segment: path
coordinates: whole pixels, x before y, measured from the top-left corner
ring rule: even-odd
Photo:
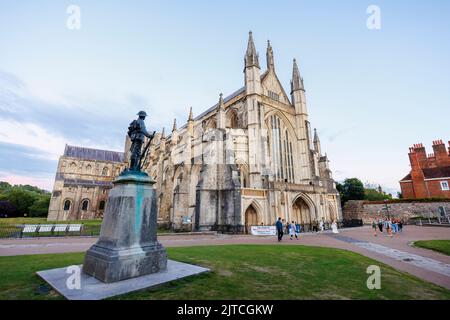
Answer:
[[[299,241],[292,241],[285,237],[281,245],[305,245],[338,248],[353,251],[382,262],[402,271],[407,272],[420,278],[450,289],[450,257],[427,249],[412,247],[411,242],[419,240],[450,239],[450,228],[406,226],[403,233],[390,237],[382,234],[375,238],[370,227],[357,228],[342,230],[338,236],[329,233],[309,234],[302,235]],[[83,252],[96,242],[97,238],[70,237],[66,238],[19,239],[11,240],[0,240],[0,256],[74,252]],[[204,235],[162,236],[158,238],[164,246],[169,247],[208,245],[244,244],[279,244],[274,237],[256,237],[245,235],[218,235]]]

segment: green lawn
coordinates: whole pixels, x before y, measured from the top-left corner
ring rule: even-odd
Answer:
[[[416,241],[414,242],[414,246],[420,247],[433,250],[450,256],[450,240],[432,240],[428,241]]]
[[[75,220],[56,222],[58,221],[47,221],[47,218],[28,218],[23,217],[19,218],[0,218],[0,235],[2,234],[1,229],[8,228],[5,226],[10,226],[26,224],[83,224],[83,230],[82,235],[87,236],[96,236],[100,234],[100,230],[102,221],[101,219],[91,220]],[[169,233],[173,232],[171,230],[163,229],[158,228],[158,234]],[[44,234],[40,233],[39,236],[50,236],[52,233]],[[38,236],[37,234],[35,235],[27,235],[30,236]]]
[[[450,291],[396,270],[359,254],[337,249],[299,246],[257,245],[232,245],[223,246],[168,248],[169,258],[210,268],[212,272],[169,283],[152,290],[145,290],[117,297],[119,299],[190,299],[194,300],[211,299],[383,299],[450,299]],[[35,275],[36,271],[82,263],[84,253],[70,254],[0,257],[0,299],[62,299],[53,291],[45,293],[46,284]],[[366,286],[367,275],[366,268],[370,265],[379,265],[382,273],[381,290],[368,290]]]

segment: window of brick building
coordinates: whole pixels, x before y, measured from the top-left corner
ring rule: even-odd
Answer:
[[[442,181],[440,182],[441,184],[441,189],[444,191],[448,191],[450,190],[449,183],[446,181]]]

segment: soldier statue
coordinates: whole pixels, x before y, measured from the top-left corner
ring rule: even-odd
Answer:
[[[155,134],[155,131],[153,134],[149,134],[146,129],[144,121],[147,116],[146,111],[140,111],[137,115],[139,116],[138,119],[133,121],[130,125],[128,129],[128,135],[130,138],[132,143],[130,151],[131,151],[130,168],[128,170],[138,172],[141,170],[141,165],[142,157],[145,155],[145,150],[143,154],[142,152],[142,146],[144,142],[144,138],[146,137],[150,139],[145,149],[146,150],[148,147]]]

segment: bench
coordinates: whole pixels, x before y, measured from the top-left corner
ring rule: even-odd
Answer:
[[[24,234],[36,233],[39,225],[24,225],[21,233]]]
[[[81,235],[82,230],[82,226],[84,225],[81,224],[73,224],[68,226],[68,232],[79,232]]]
[[[39,233],[46,232],[51,232],[53,228],[53,225],[40,225],[38,231]]]
[[[67,229],[68,225],[66,224],[58,224],[54,226],[53,232],[63,232],[65,233]]]

